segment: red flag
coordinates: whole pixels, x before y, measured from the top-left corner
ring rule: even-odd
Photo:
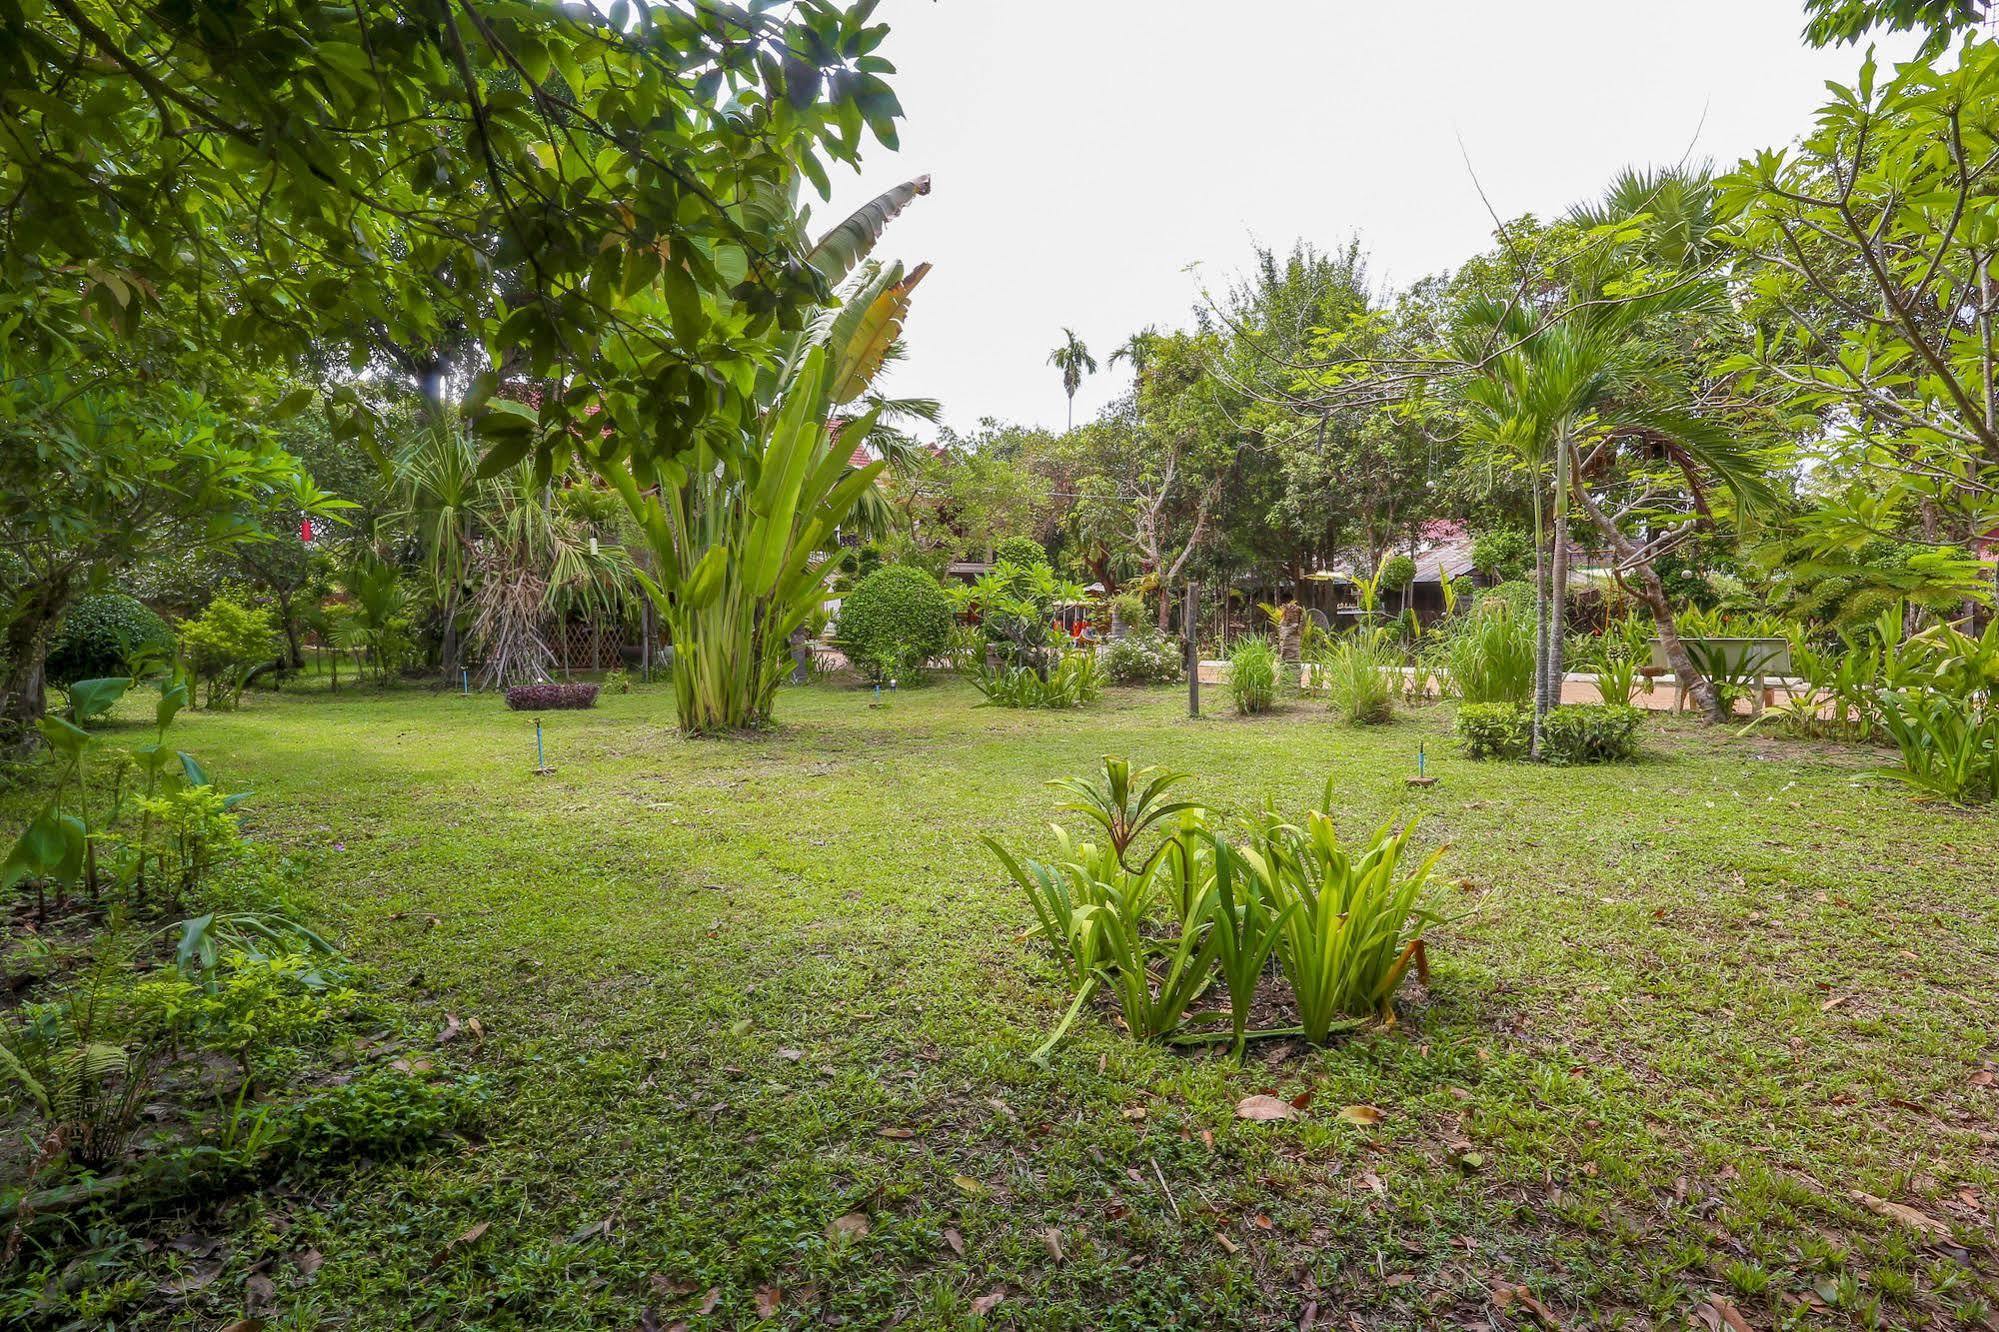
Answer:
[[[301,519],[299,534],[302,543],[311,543],[315,537],[315,533],[311,518],[304,515]]]

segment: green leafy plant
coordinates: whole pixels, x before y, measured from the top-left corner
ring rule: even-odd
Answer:
[[[1454,727],[1462,752],[1469,757],[1483,759],[1516,759],[1526,757],[1530,751],[1532,734],[1532,715],[1524,703],[1468,703],[1458,706]]]
[[[1275,702],[1279,667],[1277,650],[1264,638],[1252,636],[1240,639],[1230,654],[1227,684],[1236,712],[1243,714],[1266,712]]]
[[[1026,536],[1017,535],[1007,537],[998,542],[994,549],[994,564],[1006,563],[1023,569],[1049,565],[1048,553],[1041,542]]]
[[[1410,870],[1402,855],[1415,824],[1393,833],[1385,824],[1356,856],[1342,847],[1323,808],[1309,812],[1302,828],[1282,823],[1268,809],[1239,848],[1213,830],[1209,813],[1188,801],[1166,802],[1164,791],[1183,777],[1107,758],[1101,782],[1067,779],[1051,784],[1073,797],[1062,808],[1085,814],[1110,840],[1078,843],[1058,826],[1055,860],[1019,859],[991,837],[980,838],[1028,897],[1037,919],[1033,933],[1048,942],[1074,995],[1064,1016],[1034,1056],[1039,1061],[1062,1038],[1092,994],[1106,989],[1116,998],[1126,1030],[1139,1039],[1207,1040],[1221,1037],[1179,1033],[1182,1025],[1225,1023],[1237,1057],[1251,1034],[1247,1025],[1272,956],[1278,957],[1302,1025],[1289,1031],[1323,1043],[1332,1032],[1393,1015],[1392,999],[1409,966],[1425,967],[1423,929],[1437,919],[1420,902],[1423,885],[1442,850]],[[1136,865],[1125,855],[1145,829],[1166,824],[1172,822],[1155,851]],[[1192,1012],[1219,974],[1229,994],[1227,1011]]]
[[[1900,763],[1876,770],[1932,798],[1963,804],[1985,804],[1999,796],[1999,708],[1985,702],[1936,693],[1883,690],[1876,696],[1881,725],[1900,753]]]
[[[104,720],[116,704],[135,682],[131,677],[113,677],[97,679],[76,680],[68,686],[68,720],[80,725]]]
[[[865,678],[872,683],[887,683],[891,678],[907,684],[919,676],[925,664],[948,648],[953,621],[951,603],[934,578],[924,571],[908,566],[886,565],[866,576],[842,599],[834,642]]]
[[[1167,800],[1169,788],[1187,780],[1191,774],[1148,766],[1134,770],[1128,759],[1106,755],[1101,780],[1091,781],[1073,777],[1051,781],[1050,786],[1070,797],[1057,808],[1081,814],[1103,829],[1116,860],[1126,864],[1129,848],[1145,831],[1161,820],[1198,807],[1193,802]]]
[[[1649,683],[1638,674],[1639,669],[1637,660],[1620,656],[1607,659],[1598,664],[1596,670],[1596,683],[1601,701],[1606,705],[1629,706],[1641,687],[1649,687]]]
[[[1638,735],[1645,713],[1628,705],[1606,704],[1567,704],[1550,710],[1543,718],[1541,755],[1545,762],[1566,766],[1630,761],[1638,754]]]

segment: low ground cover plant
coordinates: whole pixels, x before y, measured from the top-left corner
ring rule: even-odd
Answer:
[[[1569,766],[1629,761],[1637,757],[1644,712],[1627,704],[1566,704],[1549,710],[1542,720],[1540,759],[1554,765]],[[1529,706],[1503,703],[1460,704],[1454,726],[1461,749],[1468,757],[1484,759],[1527,759],[1532,752],[1533,712]]]
[[[989,669],[981,662],[968,677],[983,696],[983,705],[1012,708],[1061,709],[1085,706],[1100,699],[1107,684],[1108,674],[1094,651],[1081,649],[1064,653],[1044,675],[1032,667],[1002,665]]]
[[[1239,1059],[1252,1036],[1292,1035],[1317,1044],[1368,1022],[1394,1022],[1394,996],[1412,967],[1427,974],[1425,931],[1441,919],[1424,901],[1426,885],[1442,849],[1418,861],[1406,853],[1417,822],[1381,825],[1356,847],[1342,840],[1331,816],[1332,788],[1295,824],[1268,809],[1237,831],[1197,803],[1166,797],[1187,776],[1106,756],[1099,780],[1066,779],[1053,784],[1071,797],[1061,808],[1086,816],[1105,840],[1086,840],[1058,826],[1056,856],[1046,861],[1017,856],[991,837],[981,839],[1030,900],[1039,937],[1049,946],[1073,994],[1068,1012],[1034,1057],[1045,1058],[1096,993],[1113,996],[1126,1030],[1136,1038],[1191,1044],[1224,1039]],[[1259,1006],[1290,1013],[1296,1024],[1251,1031],[1249,1023]]]
[[[599,685],[587,682],[552,682],[510,687],[504,695],[507,708],[518,711],[569,710],[587,709],[594,706],[599,693]]]
[[[5,1260],[36,1254],[78,1226],[106,1235],[142,1232],[154,1216],[223,1199],[279,1168],[322,1169],[342,1146],[315,1127],[329,1117],[315,1106],[351,1095],[336,1084],[357,1069],[356,1042],[399,1030],[405,1019],[373,990],[368,975],[301,920],[302,866],[242,837],[236,814],[245,796],[223,794],[193,756],[174,747],[169,735],[192,690],[185,674],[164,679],[152,729],[138,744],[119,746],[66,720],[46,718],[43,730],[54,756],[54,789],[0,864],[0,890],[31,892],[33,929],[12,935],[0,952],[0,970],[10,981],[0,1023],[0,1096],[12,1104],[23,1149],[6,1203]],[[365,1073],[402,1084],[401,1098],[458,1107],[422,1120],[387,1121],[382,1131],[414,1147],[466,1122],[469,1091],[410,1066]]]

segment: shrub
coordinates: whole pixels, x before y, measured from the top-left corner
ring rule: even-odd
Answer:
[[[1182,648],[1178,643],[1154,631],[1129,633],[1125,638],[1112,641],[1104,650],[1103,660],[1110,679],[1114,684],[1161,684],[1178,682],[1183,676]]]
[[[922,570],[890,564],[864,577],[842,601],[834,642],[866,679],[877,684],[918,672],[927,661],[943,653],[949,646],[954,619],[950,602],[936,580]]]
[[[1637,755],[1637,733],[1644,717],[1641,710],[1625,705],[1601,704],[1569,704],[1551,709],[1542,720],[1541,756],[1547,762],[1559,765],[1577,765],[1629,761]]]
[[[1876,699],[1881,725],[1901,754],[1901,764],[1878,770],[1880,774],[1906,783],[1927,797],[1965,804],[1985,804],[1999,796],[1999,703],[1927,691],[1880,690]]]
[[[607,672],[600,683],[600,692],[607,694],[630,694],[633,690],[633,682],[628,673],[620,667]]]
[[[1268,641],[1259,637],[1248,637],[1239,641],[1230,656],[1227,683],[1236,711],[1243,714],[1254,714],[1268,710],[1274,702],[1278,672],[1278,659],[1276,651]]]
[[[1535,590],[1531,583],[1521,581],[1506,581],[1479,592],[1475,607],[1482,608],[1497,601],[1506,604],[1515,619],[1524,621],[1530,626],[1534,623],[1536,614],[1536,601]]]
[[[1523,704],[1502,702],[1468,703],[1459,705],[1454,728],[1463,751],[1469,758],[1523,759],[1530,752],[1532,733],[1532,711]]]
[[[44,671],[50,683],[65,687],[77,680],[122,676],[133,659],[147,654],[171,658],[176,648],[175,636],[163,618],[130,596],[114,593],[80,598],[68,611],[51,644]]]
[[[1444,652],[1444,665],[1455,694],[1467,704],[1505,703],[1518,704],[1526,702],[1531,694],[1535,653],[1535,634],[1532,616],[1520,616],[1506,599],[1482,600],[1469,616],[1455,627]]]
[[[1046,549],[1040,542],[1025,536],[1011,536],[997,543],[994,554],[994,563],[1009,563],[1025,568],[1048,565],[1049,561]]]
[[[544,683],[511,687],[505,693],[506,706],[517,711],[568,710],[593,708],[600,689],[593,683],[577,682],[573,683]]]
[[[1532,562],[1532,546],[1529,534],[1518,528],[1501,528],[1478,534],[1473,540],[1471,548],[1472,564],[1480,571],[1505,580],[1521,579]]]
[[[1352,725],[1384,724],[1392,719],[1398,659],[1383,635],[1361,632],[1332,642],[1317,667],[1328,689],[1332,709]]]
[[[199,616],[182,623],[180,636],[183,655],[196,680],[206,687],[205,706],[214,709],[229,709],[238,701],[252,669],[270,660],[278,649],[278,629],[272,613],[268,609],[247,607],[224,596],[217,596]]]

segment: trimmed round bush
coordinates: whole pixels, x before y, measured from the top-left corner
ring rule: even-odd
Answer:
[[[1406,554],[1397,554],[1386,559],[1380,567],[1381,588],[1385,591],[1400,592],[1413,582],[1418,572],[1415,560]]]
[[[1638,708],[1620,704],[1568,704],[1552,708],[1542,720],[1542,758],[1554,765],[1578,765],[1632,761],[1638,754],[1638,732],[1645,714]]]
[[[1013,536],[1000,541],[995,548],[995,562],[1015,564],[1024,568],[1050,564],[1046,550],[1040,542],[1025,536]]]
[[[128,595],[114,593],[82,597],[70,608],[49,649],[45,675],[50,682],[64,688],[75,681],[126,675],[128,659],[149,648],[170,656],[175,651],[175,636],[165,621],[152,610]]]
[[[834,642],[865,679],[878,683],[920,670],[926,661],[943,653],[949,645],[954,617],[950,602],[936,580],[924,571],[906,565],[884,566],[860,581],[842,601]]]

